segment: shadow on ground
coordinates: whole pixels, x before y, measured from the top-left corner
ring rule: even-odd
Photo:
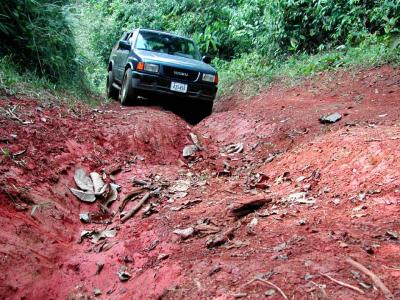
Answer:
[[[184,120],[191,125],[196,125],[206,117],[207,117],[202,110],[201,106],[201,102],[194,100],[185,99],[181,99],[174,97],[158,97],[144,98],[140,97],[136,103],[130,106],[155,107],[160,107],[161,109],[169,111],[180,117]]]

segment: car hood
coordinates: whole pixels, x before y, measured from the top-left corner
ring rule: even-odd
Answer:
[[[180,68],[194,70],[199,72],[215,74],[216,70],[212,67],[204,62],[193,59],[183,57],[169,54],[149,51],[143,50],[135,50],[135,53],[145,62],[161,63],[164,65]]]

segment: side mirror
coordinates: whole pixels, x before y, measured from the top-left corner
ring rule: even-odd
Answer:
[[[207,64],[210,64],[212,59],[211,58],[210,56],[203,56],[202,59],[203,62]]]
[[[125,50],[129,50],[131,49],[131,45],[129,44],[130,43],[124,40],[120,40],[122,41],[119,41],[119,48]]]

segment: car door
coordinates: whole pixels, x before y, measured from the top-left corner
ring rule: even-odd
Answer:
[[[127,40],[130,45],[130,46],[129,50],[125,50],[121,51],[121,55],[122,69],[122,78],[124,75],[125,67],[127,63],[129,55],[131,54],[132,48],[133,36],[134,32],[128,33]]]
[[[124,70],[127,57],[129,55],[130,51],[130,50],[120,48],[118,44],[117,47],[114,64],[114,77],[116,81],[121,83],[124,75]],[[119,40],[128,41],[132,34],[130,31],[129,33],[125,33],[121,39]]]

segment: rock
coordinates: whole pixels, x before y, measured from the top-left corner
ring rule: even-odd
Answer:
[[[182,153],[183,157],[185,157],[185,158],[193,156],[198,149],[197,146],[193,145],[189,145],[185,146]]]
[[[342,115],[340,113],[336,112],[336,113],[331,114],[320,117],[319,121],[323,124],[331,124],[337,122],[342,119]]]
[[[233,294],[233,297],[236,299],[247,297],[249,295],[246,293],[235,293],[237,294]]]
[[[173,231],[173,233],[179,235],[182,239],[186,239],[190,237],[194,234],[194,229],[193,227],[189,227],[185,229],[177,229]]]
[[[242,197],[234,200],[234,201],[229,207],[229,212],[230,216],[238,217],[242,217],[261,208],[262,207],[267,203],[272,201],[272,199],[270,198],[266,198],[266,196],[262,194],[259,195],[246,197]]]
[[[265,295],[265,296],[269,297],[274,295],[276,293],[274,289],[269,289],[264,293]]]
[[[94,296],[98,296],[102,295],[102,291],[100,289],[96,288],[93,290],[93,292]]]
[[[298,220],[298,225],[303,226],[307,224],[307,220],[303,219],[299,219],[301,220]]]
[[[80,213],[79,218],[80,216],[80,221],[82,221],[84,223],[90,223],[91,220],[90,217],[89,213]]]
[[[390,239],[394,240],[398,240],[399,236],[399,233],[398,233],[394,231],[387,231],[386,233],[386,237],[387,235]]]
[[[101,274],[99,273],[103,270],[104,266],[104,263],[102,262],[96,262],[96,270],[95,275]]]
[[[162,253],[158,255],[157,259],[160,260],[164,260],[168,258],[169,258],[169,254],[166,254]]]
[[[251,235],[254,235],[255,233],[254,228],[255,230],[255,228],[258,223],[258,220],[255,216],[248,225],[247,228],[247,233]]]
[[[215,274],[221,271],[222,269],[222,267],[218,265],[215,266],[209,271],[208,276],[210,276],[210,277]]]
[[[120,270],[118,272],[118,274],[117,272],[119,278],[121,282],[127,281],[131,278],[131,274],[128,272],[127,271],[127,267],[125,266],[121,266]]]
[[[206,242],[206,247],[209,248],[217,247],[223,244],[234,237],[234,231],[237,229],[234,227],[232,227],[223,232],[210,237]]]

